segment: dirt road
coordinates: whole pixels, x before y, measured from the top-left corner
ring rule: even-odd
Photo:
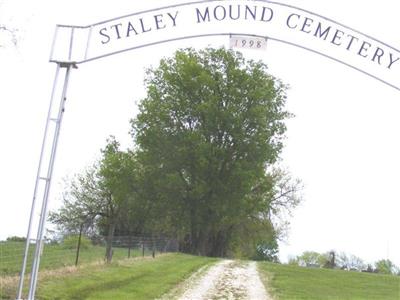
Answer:
[[[224,260],[220,262],[204,271],[200,271],[184,282],[178,295],[172,298],[183,300],[220,300],[224,299],[241,300],[267,300],[271,299],[268,295],[263,284],[260,279],[255,262],[243,262],[228,260]]]

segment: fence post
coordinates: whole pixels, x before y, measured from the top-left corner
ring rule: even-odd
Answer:
[[[142,239],[142,255],[144,258],[145,254],[144,241]]]
[[[80,253],[81,239],[83,227],[83,223],[81,223],[80,228],[78,240],[76,255],[75,266],[79,265],[78,264],[79,254]]]
[[[131,235],[130,237],[129,235],[128,244],[128,258],[130,258],[131,254],[132,239]]]

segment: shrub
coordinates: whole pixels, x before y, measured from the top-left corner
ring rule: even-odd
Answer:
[[[26,240],[26,238],[25,237],[11,236],[12,237],[8,237],[7,240],[7,241],[12,242],[25,242]]]

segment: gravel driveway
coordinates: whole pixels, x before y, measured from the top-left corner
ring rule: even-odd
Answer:
[[[181,300],[241,300],[245,299],[252,300],[268,300],[272,299],[268,295],[263,284],[260,279],[257,269],[256,262],[245,262],[229,260],[224,260],[204,270],[201,270],[192,276],[180,286],[179,291],[172,298],[169,294],[169,299],[173,298]]]

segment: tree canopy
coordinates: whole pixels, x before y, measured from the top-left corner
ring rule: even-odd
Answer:
[[[276,163],[282,148],[282,141],[286,129],[284,121],[291,115],[284,109],[286,98],[285,85],[268,73],[265,63],[245,60],[240,53],[221,48],[198,51],[191,49],[177,51],[173,57],[161,60],[160,66],[147,72],[147,96],[140,104],[140,113],[132,122],[132,133],[138,148],[137,158],[145,168],[144,176],[151,185],[150,197],[164,213],[166,223],[181,237],[183,250],[190,252],[211,255],[226,255],[235,234],[256,224],[271,231],[272,226],[265,215],[270,209],[271,194],[264,189],[272,189],[265,168]]]
[[[136,169],[135,162],[131,152],[124,152],[119,149],[119,144],[112,136],[107,142],[105,148],[101,150],[102,155],[101,159],[92,167],[87,169],[83,174],[79,174],[70,182],[70,186],[64,194],[63,205],[58,212],[51,213],[49,217],[50,221],[58,225],[65,234],[76,233],[81,226],[84,226],[86,232],[91,229],[103,234],[107,236],[106,243],[107,247],[106,254],[107,261],[111,261],[112,253],[112,242],[115,231],[118,225],[124,222],[122,220],[126,212],[135,204],[134,193],[136,186],[135,173]]]
[[[102,152],[102,157],[95,167],[77,178],[71,186],[67,200],[57,214],[53,214],[53,221],[74,226],[89,215],[96,220],[96,228],[110,237],[114,234],[167,235],[178,239],[182,251],[201,255],[220,256],[234,255],[262,259],[277,260],[278,245],[277,240],[282,234],[281,228],[286,222],[276,222],[276,216],[288,211],[300,202],[300,182],[291,179],[289,173],[277,167],[286,131],[285,120],[292,115],[285,110],[286,96],[286,86],[279,80],[269,74],[265,63],[246,60],[240,53],[221,48],[196,51],[192,49],[178,50],[173,57],[162,59],[157,67],[147,71],[146,83],[147,95],[140,103],[138,115],[131,121],[131,134],[136,146],[129,151],[120,151],[118,142],[111,138]]]

